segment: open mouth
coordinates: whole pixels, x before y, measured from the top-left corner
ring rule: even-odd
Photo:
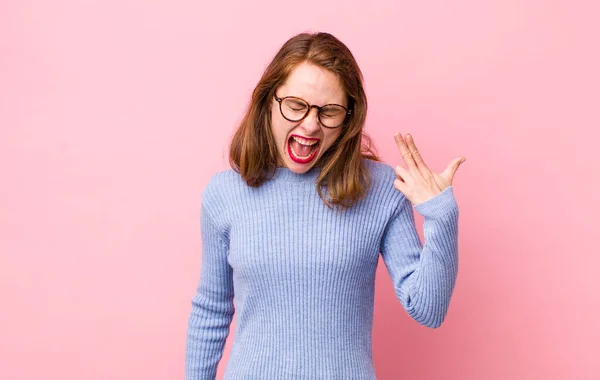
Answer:
[[[299,136],[292,135],[288,140],[287,146],[289,155],[291,159],[295,162],[304,164],[312,161],[316,156],[319,150],[321,140],[315,139],[306,139]]]

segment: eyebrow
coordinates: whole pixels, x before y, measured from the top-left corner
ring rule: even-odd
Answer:
[[[310,104],[311,105],[316,105],[320,107],[323,107],[329,105],[338,105],[348,108],[348,106],[345,106],[341,103],[331,102],[327,102],[321,105],[319,105],[312,103],[309,102],[303,98],[299,96],[293,95],[288,95],[284,96],[278,97],[282,99],[286,97],[291,97],[300,99]]]

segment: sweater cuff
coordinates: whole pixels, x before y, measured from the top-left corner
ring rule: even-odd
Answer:
[[[435,219],[447,214],[457,211],[458,206],[453,193],[453,186],[449,186],[443,190],[443,191],[432,198],[413,207],[413,209],[417,210],[420,214],[426,218],[430,218]]]

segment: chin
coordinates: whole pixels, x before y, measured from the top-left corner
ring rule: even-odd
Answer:
[[[305,173],[315,166],[313,162],[306,164],[299,163],[295,161],[288,157],[286,157],[285,162],[285,166],[293,172],[299,174]],[[316,163],[316,158],[315,161]]]

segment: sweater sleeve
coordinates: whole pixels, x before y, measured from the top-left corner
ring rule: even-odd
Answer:
[[[212,380],[216,379],[217,366],[222,356],[231,321],[234,313],[232,274],[232,269],[227,261],[228,245],[228,237],[205,206],[203,200],[201,211],[202,256],[199,282],[196,293],[191,302],[192,308],[188,323],[186,350],[186,361],[185,380]]]
[[[453,187],[449,186],[433,198],[414,206],[403,194],[383,236],[380,251],[393,283],[396,295],[404,308],[413,319],[425,327],[436,328],[441,325],[446,316],[458,273],[458,208],[453,193]],[[424,218],[423,232],[425,242],[423,247],[416,229],[413,210],[417,210]]]

